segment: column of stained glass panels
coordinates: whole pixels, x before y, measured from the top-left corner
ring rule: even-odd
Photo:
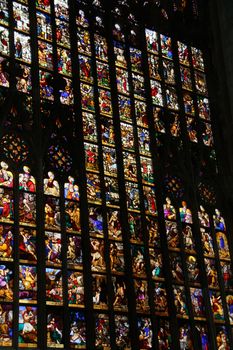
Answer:
[[[155,194],[155,182],[151,154],[149,133],[147,119],[145,91],[144,88],[144,78],[142,68],[142,52],[136,47],[130,46],[127,51],[123,35],[120,36],[119,25],[115,25],[114,33],[117,40],[114,43],[114,48],[116,67],[119,111],[121,127],[121,133],[127,201],[132,259],[133,267],[132,265],[136,300],[136,310],[138,314],[137,322],[139,335],[139,344],[141,349],[146,344],[147,348],[152,348],[152,328],[151,319],[146,315],[150,313],[148,291],[149,286],[147,278],[153,279],[153,298],[155,306],[155,314],[158,316],[167,315],[167,307],[166,290],[164,284],[162,261],[162,257],[156,217],[157,213]],[[169,326],[168,321],[158,318],[159,324],[159,335],[160,343],[168,343]],[[151,275],[147,277],[146,268],[146,263],[150,264]],[[147,228],[148,232],[148,238],[143,232],[143,221]],[[129,61],[130,67],[127,66],[126,54],[129,54]],[[142,191],[143,202],[140,203],[140,191]],[[131,90],[129,87],[129,78],[131,78],[132,84]],[[166,329],[162,335],[163,326]],[[146,262],[146,255],[150,256]]]
[[[185,43],[178,42],[178,54],[180,66],[181,81],[183,92],[183,99],[186,118],[187,131],[190,141],[195,143],[199,142],[208,147],[213,147],[213,139],[211,123],[211,115],[209,105],[208,93],[206,81],[204,60],[202,51],[194,47],[188,47]],[[213,314],[213,319],[216,324],[225,322],[224,311],[224,303],[231,299],[231,296],[228,297],[228,287],[231,273],[230,257],[226,233],[226,229],[224,220],[217,209],[214,216],[214,229],[211,235],[209,216],[201,205],[199,215],[200,231],[207,279],[209,288],[210,302]],[[221,327],[216,325],[217,343],[217,347],[226,346],[229,341],[225,325]],[[207,341],[206,331],[202,327],[196,326],[198,329],[203,342]],[[225,293],[221,293],[221,279],[223,276],[223,285],[226,289]],[[220,255],[215,254],[217,249]],[[222,277],[218,273],[222,271]],[[227,300],[223,300],[225,294]],[[223,260],[218,261],[218,257]],[[221,241],[223,250],[221,250]],[[195,297],[191,295],[192,300]],[[218,266],[220,263],[220,271]],[[231,320],[230,312],[229,319]],[[204,331],[205,337],[203,336]]]
[[[54,101],[54,96],[52,84],[52,74],[54,69],[53,62],[53,48],[52,44],[53,38],[52,32],[51,15],[51,9],[50,2],[45,3],[41,3],[37,2],[36,4],[37,34],[38,42],[37,40],[38,46],[38,61],[40,70],[39,71],[40,93],[41,98],[44,99]]]
[[[68,276],[67,275],[68,291],[68,300],[70,323],[70,333],[69,338],[71,348],[77,348],[86,349],[86,329],[85,318],[83,310],[84,306],[84,290],[83,267],[83,260],[81,236],[82,232],[80,222],[79,195],[79,188],[76,182],[72,176],[68,176],[68,180],[64,185],[64,199],[65,197],[64,209],[65,229],[66,233],[67,249],[66,255]]]
[[[134,92],[135,114],[136,119],[138,140],[139,144],[140,164],[143,187],[144,202],[145,208],[147,227],[149,235],[149,248],[150,264],[153,282],[153,296],[156,319],[158,323],[157,330],[158,344],[159,348],[169,347],[171,342],[170,327],[168,319],[164,317],[168,316],[167,294],[164,282],[162,255],[160,244],[160,240],[156,219],[151,216],[158,213],[154,211],[153,204],[153,200],[154,196],[151,187],[151,191],[146,185],[155,186],[155,179],[152,168],[153,169],[150,149],[144,139],[145,135],[149,141],[148,123],[147,120],[145,100],[137,94],[137,86],[138,74],[142,74],[141,51],[134,47],[130,47],[130,55]],[[149,62],[150,78],[154,77],[157,81],[151,82],[151,87],[156,86],[158,87],[158,93],[156,102],[158,106],[154,107],[154,119],[156,113],[160,114],[161,109],[159,106],[163,106],[163,101],[162,97],[159,70],[159,57],[151,57],[151,61]],[[163,122],[161,121],[157,124],[155,119],[155,128],[157,132],[164,133],[165,131]],[[147,323],[144,328],[140,327],[140,346],[143,346],[142,331],[146,334]],[[152,96],[155,96],[154,91]]]
[[[116,345],[119,346],[120,341],[125,346],[130,346],[129,335],[129,324],[127,315],[128,305],[126,287],[124,253],[123,240],[121,228],[119,205],[119,194],[117,175],[116,148],[115,147],[115,136],[113,130],[113,120],[101,116],[101,134],[103,147],[104,175],[111,175],[115,177],[113,178],[105,176],[106,200],[109,208],[107,208],[107,219],[109,246],[110,266],[111,278],[113,289],[113,303],[116,337]],[[97,65],[98,85],[101,86],[102,72],[104,73],[105,69],[102,71],[102,65],[101,60],[105,60],[107,63],[107,57],[99,52],[99,46],[101,39],[96,34],[95,38],[96,48],[96,55],[99,60],[96,61]],[[100,114],[105,114],[112,117],[112,114],[106,113],[104,109],[104,95],[103,90],[99,89]],[[117,203],[112,202],[108,203],[107,197],[107,193],[116,197],[113,192],[117,193]],[[109,66],[106,64],[106,68],[109,76]],[[109,183],[107,189],[106,183]],[[107,88],[111,88],[109,84]]]
[[[54,3],[46,2],[37,2],[36,5],[37,30],[38,46],[39,73],[40,89],[40,94],[41,98],[52,101],[54,100],[54,96],[56,85],[54,82],[54,73],[63,76],[62,84],[59,84],[59,89],[58,93],[62,104],[69,105],[73,104],[73,94],[71,76],[72,76],[69,27],[69,17],[68,0],[55,0]],[[55,62],[57,66],[54,66]]]
[[[187,203],[184,201],[182,201],[182,205],[179,209],[180,220],[182,225],[182,249],[185,253],[185,262],[187,273],[188,284],[188,288],[191,300],[191,307],[193,316],[195,323],[195,331],[198,336],[198,341],[197,339],[198,346],[202,346],[202,348],[209,347],[210,343],[206,321],[207,314],[206,307],[204,300],[204,292],[202,287],[201,289],[201,282],[200,265],[198,261],[197,245],[198,243],[193,232],[194,228],[191,210],[187,207]],[[183,329],[180,329],[180,334],[185,334],[185,332],[187,325],[184,325]],[[181,340],[185,343],[185,337]],[[169,202],[167,202],[168,206],[169,208]]]
[[[62,249],[61,242],[62,238],[61,235],[66,233],[61,232],[61,210],[60,187],[52,172],[48,172],[47,176],[44,180],[44,246],[46,258],[45,276],[46,280],[46,306],[47,328],[47,347],[63,347],[62,330],[63,332],[63,319],[61,309],[63,305],[63,280],[61,254]]]
[[[14,261],[14,268],[1,263],[1,274],[2,278],[1,291],[1,301],[4,301],[4,305],[1,305],[1,346],[12,346],[13,333],[12,328],[13,324],[18,324],[18,339],[14,339],[14,344],[18,344],[21,347],[36,347],[37,341],[37,301],[37,269],[36,264],[37,260],[36,251],[36,210],[35,179],[30,174],[30,169],[25,166],[19,177],[20,188],[13,193],[13,176],[5,162],[1,162],[1,199],[2,207],[1,218],[7,225],[1,225],[1,260],[6,261]],[[10,74],[12,58],[15,60],[15,82],[17,90],[21,93],[26,94],[30,94],[32,89],[31,80],[31,52],[29,30],[30,32],[29,13],[27,3],[15,2],[10,3],[4,0],[1,4],[1,17],[0,22],[1,42],[0,46],[1,66],[1,72],[0,85],[4,87],[8,88],[13,77]],[[27,107],[30,112],[31,104],[31,100],[30,96],[21,95],[22,101]],[[13,319],[13,313],[12,304],[7,304],[7,301],[11,302],[14,300],[15,317]],[[11,54],[11,61],[10,58],[10,46],[14,50]],[[12,14],[12,18],[11,24],[9,23],[10,13]],[[28,327],[29,332],[26,331],[27,324],[31,323]],[[13,47],[10,39],[13,38]],[[13,200],[17,197],[17,203]],[[28,335],[32,330],[32,336]],[[16,226],[17,228],[17,240],[16,237]],[[17,207],[17,214],[14,212]],[[9,119],[10,124],[13,121]],[[13,280],[14,271],[15,275]]]
[[[125,38],[118,23],[115,25],[113,32],[113,46],[116,69],[116,82],[118,102],[118,107],[120,120],[121,140],[123,156],[123,167],[125,182],[126,192],[127,208],[135,208],[135,211],[127,214],[129,222],[131,222],[130,231],[130,238],[143,244],[142,230],[140,214],[139,192],[137,174],[137,168],[135,151],[134,132],[132,121],[132,103],[131,105],[129,74],[126,56]],[[129,322],[127,314],[120,314],[120,311],[127,311],[127,301],[125,297],[126,290],[125,289],[126,284],[123,278],[115,281],[114,288],[115,298],[114,302],[115,316],[116,340],[117,345],[121,344],[127,348],[131,346],[129,336]],[[136,308],[145,313],[149,313],[148,294],[148,290],[147,281],[140,279],[136,280],[135,277],[132,281],[134,285],[135,290],[138,290],[138,294],[136,304]],[[140,253],[142,266],[141,273],[145,278],[145,265],[143,247],[141,246],[131,245],[131,252],[135,254],[133,259],[136,260],[137,250]],[[124,301],[121,300],[121,291],[124,287]],[[139,289],[141,292],[141,301],[139,295]],[[113,236],[112,239],[119,239]]]
[[[0,60],[1,68],[0,86],[9,87],[10,81],[10,70],[9,66],[10,48],[10,38],[13,29],[14,51],[10,55],[15,58],[17,63],[16,70],[17,88],[18,90],[26,93],[31,91],[31,76],[30,72],[31,56],[30,38],[29,35],[30,28],[28,8],[26,1],[22,3],[14,1],[12,2],[13,22],[13,26],[9,24],[9,16],[10,10],[8,0],[3,0],[1,4],[0,35],[1,33],[0,53],[1,61]]]
[[[0,47],[1,62],[0,60],[1,67],[1,70],[0,85],[5,87],[9,87],[9,77],[7,73],[6,67],[7,61],[8,60],[10,55],[9,38],[9,13],[8,2],[9,1],[5,0],[1,2],[0,7],[0,8],[2,15],[0,19],[0,30],[1,38],[4,40],[1,40]]]
[[[170,266],[173,278],[173,285],[174,301],[178,317],[181,319],[189,318],[189,313],[187,299],[190,298],[192,311],[195,320],[205,320],[205,312],[202,291],[200,287],[200,279],[196,251],[192,235],[192,219],[190,210],[186,208],[187,204],[183,201],[180,210],[180,214],[185,213],[184,218],[181,214],[182,228],[176,221],[176,211],[170,202],[168,197],[165,206],[165,222],[169,254]],[[159,89],[153,90],[153,86],[156,86],[156,82],[151,79],[163,80],[163,94],[166,99],[166,106],[169,111],[165,112],[158,107],[154,107],[154,119],[156,132],[165,133],[167,125],[172,136],[180,136],[179,116],[178,112],[180,108],[178,101],[175,85],[175,77],[173,56],[171,38],[146,29],[146,35],[148,54],[149,71],[151,80],[152,93],[152,99],[154,104],[160,104],[158,98],[156,99]],[[188,346],[191,341],[191,329],[188,323],[181,321],[179,330],[180,334],[180,347]],[[206,342],[208,343],[207,328],[205,324],[196,324],[197,330],[205,335]],[[184,104],[191,99],[188,90],[184,94]],[[190,250],[186,245],[188,241],[187,237],[193,245]],[[189,74],[190,86],[192,83],[191,72],[186,72],[187,77]],[[169,213],[169,209],[170,205],[174,209],[174,213]],[[179,227],[182,232],[180,240]],[[163,73],[162,78],[160,74],[161,69]],[[180,251],[185,251],[184,256]],[[186,88],[191,87],[187,84]],[[189,215],[186,217],[186,211]],[[185,274],[187,280],[185,281]]]
[[[28,8],[27,2],[19,2],[13,1],[13,9],[14,31],[14,47],[15,51],[14,53],[16,61],[17,79],[17,90],[26,93],[30,93],[32,89],[31,74],[31,57],[30,34],[29,9]]]
[[[115,216],[119,223],[118,213],[119,203],[118,183],[116,178],[117,172],[114,131],[112,121],[112,108],[110,88],[109,70],[106,39],[100,34],[94,33],[94,50],[92,50],[89,25],[83,10],[79,10],[77,17],[78,54],[80,73],[80,83],[84,142],[87,184],[87,192],[89,215],[89,229],[91,248],[91,260],[93,305],[95,312],[95,345],[110,348],[109,317],[106,311],[109,309],[109,297],[107,287],[107,269],[105,257],[106,255],[106,241],[107,233],[104,229],[104,208],[106,208],[109,215]],[[120,274],[122,270],[124,262],[122,258],[120,250],[117,249],[117,256],[120,266],[117,266]],[[116,248],[109,245],[109,256]],[[97,76],[93,76],[93,64],[96,68]],[[100,102],[98,106],[95,105],[95,99]],[[98,84],[94,89],[94,80]],[[98,121],[96,116],[99,110]],[[102,332],[98,331],[103,328]],[[95,56],[94,60],[91,56]]]
[[[8,0],[3,0],[0,5],[1,12],[0,25],[0,33],[1,37],[0,50],[0,65],[1,69],[0,80],[0,86],[3,86],[3,93],[5,88],[9,88],[11,82],[14,78],[14,82],[18,91],[27,95],[21,95],[22,101],[27,106],[28,112],[31,107],[31,99],[30,94],[32,89],[31,74],[31,52],[29,30],[30,32],[29,14],[27,2],[19,2],[13,1],[10,6]],[[13,57],[15,61],[15,77],[11,76],[11,65]],[[13,17],[11,22],[9,22],[9,14],[12,12]],[[11,47],[13,52],[9,52]],[[13,46],[11,42],[11,38],[13,42]]]
[[[213,140],[210,122],[210,116],[208,96],[204,71],[204,64],[201,50],[194,48],[189,49],[185,44],[178,42],[178,48],[183,95],[184,108],[186,116],[187,130],[190,141],[194,142],[198,142],[198,128],[200,131],[200,136],[205,146],[213,146]],[[186,269],[191,300],[192,312],[195,320],[205,320],[205,310],[202,292],[200,288],[199,271],[194,242],[192,236],[192,220],[189,216],[190,211],[187,207],[186,203],[182,201],[182,208],[180,208],[180,217],[184,227],[182,227],[182,251],[185,247],[185,269]],[[172,90],[167,88],[166,83],[175,84],[174,69],[173,64],[163,60],[163,68],[165,84],[166,102],[168,108],[174,110],[179,109],[178,103],[171,105],[169,100],[174,101]],[[173,275],[178,282],[184,284],[184,275],[181,256],[177,253],[170,253],[171,266]],[[182,309],[183,316],[179,315],[180,310],[177,310],[179,317],[188,317],[188,310],[186,300],[188,295],[183,286],[174,286],[175,307],[179,306],[181,300],[184,308]],[[179,244],[179,236],[176,223],[166,220],[166,227],[169,250],[174,249],[173,245],[175,240],[177,245],[176,250],[181,251]],[[147,44],[148,45],[150,74],[153,74],[153,63],[158,56],[150,55],[150,51],[158,51],[158,46],[156,43],[157,34],[152,31],[146,30]],[[180,330],[180,347],[187,345],[191,340],[191,331],[190,326],[186,323],[181,323]],[[218,310],[223,316],[214,315],[214,319],[218,318],[218,322],[224,322],[223,308],[220,291],[211,296],[215,292],[210,292],[210,301],[213,309],[215,307],[212,300],[219,302],[219,306]],[[215,275],[215,280],[210,281],[217,285],[211,287],[219,290],[216,262],[212,259],[212,267],[211,264],[211,259],[205,259],[205,264],[211,275]],[[200,340],[203,347],[208,345],[207,326],[203,323],[195,323],[196,329],[200,335]],[[171,49],[171,44],[170,39],[161,35],[161,46],[162,56],[172,57],[172,51],[166,49],[167,41]],[[223,345],[225,340],[221,341],[219,340],[221,335],[225,339],[226,331],[224,327],[218,330],[217,342]],[[156,122],[155,126],[158,132],[165,132],[163,120],[157,119],[158,115],[156,117],[159,124]],[[221,261],[220,264],[227,272],[224,277],[227,279],[231,272],[230,265]],[[172,136],[177,136],[177,123],[173,124],[175,135],[170,128]],[[172,207],[169,198],[167,198],[165,208]],[[193,247],[189,252],[187,245],[192,243]],[[202,121],[194,119],[197,114]],[[202,123],[197,129],[197,122]],[[176,275],[179,270],[182,276]],[[187,218],[182,215],[187,212]],[[172,217],[176,213],[168,214]],[[164,69],[170,66],[171,70]],[[158,70],[157,72],[157,79],[159,79]],[[153,88],[154,81],[150,84]],[[192,53],[192,57],[190,61],[190,53]],[[174,121],[178,117],[176,113]]]
[[[186,118],[187,131],[190,141],[196,143],[200,140],[206,146],[213,147],[213,141],[212,128],[210,122],[210,114],[208,92],[206,82],[205,69],[202,51],[194,47],[189,48],[186,44],[178,41],[178,52],[180,67],[181,81],[183,92],[183,99]],[[199,135],[197,134],[199,129]]]
[[[231,326],[233,325],[233,312],[232,308],[233,300],[232,266],[232,257],[229,250],[228,237],[228,233],[224,218],[222,216],[219,210],[216,208],[213,217],[212,226],[212,236],[214,240],[215,248],[215,258],[219,260],[221,275],[221,282],[223,280],[224,292],[222,296],[223,302],[227,304],[227,308],[229,321]],[[217,344],[220,348],[224,346],[226,347],[229,346],[229,336],[225,326],[217,325],[221,320],[225,320],[224,315],[222,311],[221,297],[217,294],[215,295],[216,291],[210,291],[210,300],[215,322],[216,322],[216,327]],[[230,331],[232,334],[232,326]]]
[[[37,278],[37,242],[36,219],[36,185],[35,178],[31,175],[30,170],[27,166],[23,166],[23,172],[19,174],[19,253],[19,309],[18,342],[18,347],[37,347],[37,295],[38,291]]]
[[[1,286],[0,299],[0,307],[1,315],[6,315],[6,319],[2,323],[3,327],[1,332],[0,345],[7,347],[13,345],[13,336],[12,332],[13,320],[13,291],[14,287],[13,282],[14,242],[15,232],[14,233],[15,224],[14,202],[13,185],[13,173],[8,169],[8,165],[3,161],[1,162],[0,181],[0,200],[1,204],[0,219],[0,237],[1,241],[0,250],[0,282]]]
[[[218,209],[215,209],[212,222],[210,215],[205,210],[201,205],[198,213],[200,229],[205,266],[207,282],[208,281],[210,302],[214,320],[216,326],[217,344],[219,349],[222,346],[229,346],[229,338],[227,328],[224,324],[227,316],[224,313],[224,304],[227,304],[227,310],[230,323],[232,326],[232,295],[233,295],[231,258],[229,248],[225,221]],[[224,290],[221,289],[223,285]]]
[[[74,178],[70,175],[62,188],[60,187],[52,172],[48,172],[48,177],[44,179],[44,199],[45,231],[44,235],[45,243],[46,267],[45,275],[46,281],[47,330],[47,347],[64,347],[63,342],[63,322],[67,322],[63,316],[62,308],[67,300],[69,309],[70,339],[71,346],[74,347],[78,343],[81,348],[85,348],[86,339],[85,334],[85,322],[84,315],[82,311],[84,307],[84,291],[83,276],[81,234],[79,200],[79,188]],[[64,276],[67,283],[67,296],[63,290],[64,283],[63,280]],[[65,265],[67,276],[61,275]],[[65,238],[67,250],[65,253],[63,243]],[[66,257],[65,263],[62,259],[63,255]]]
[[[12,346],[13,333],[12,328],[13,323],[18,325],[18,338],[17,342],[19,347],[36,347],[37,343],[37,275],[36,226],[36,186],[34,177],[30,173],[30,169],[26,166],[23,167],[23,172],[19,174],[19,189],[13,191],[13,173],[8,169],[8,165],[2,160],[0,173],[1,211],[0,218],[1,222],[0,227],[0,234],[1,238],[0,251],[1,290],[0,295],[1,307],[1,317],[0,346]],[[15,322],[13,312],[13,301],[17,306],[18,322]],[[19,279],[16,278],[17,272],[14,277],[14,266],[19,268]],[[18,204],[14,199],[18,197]],[[17,207],[17,214],[15,210]]]
[[[64,212],[63,223],[65,222],[66,239],[67,249],[66,255],[67,281],[67,298],[69,309],[69,338],[70,346],[74,348],[80,348],[84,349],[86,346],[86,328],[84,312],[82,310],[84,307],[84,295],[83,262],[82,253],[80,217],[79,200],[79,188],[76,180],[70,175],[64,185],[64,195],[61,192],[61,200],[63,196],[65,200],[63,207]],[[59,91],[61,104],[73,105],[73,94],[71,76],[72,78],[69,25],[68,21],[70,15],[67,0],[55,0],[54,5],[56,28],[57,58],[57,68],[59,75],[61,75],[65,81],[63,82],[64,87]]]
[[[6,176],[4,176],[1,170],[1,189],[0,187],[2,207],[0,218],[1,222],[0,227],[1,242],[3,243],[6,241],[5,249],[1,250],[0,255],[1,265],[1,291],[0,300],[1,314],[5,314],[9,319],[9,323],[5,326],[4,333],[1,337],[0,346],[12,346],[13,342],[12,325],[13,327],[13,266],[9,263],[14,261],[13,251],[14,227],[14,207],[13,184],[13,174],[8,169],[8,165],[2,162],[1,163],[1,168],[4,168]],[[9,87],[9,77],[7,71],[7,65],[9,61],[10,54],[9,33],[9,9],[7,0],[1,2],[0,7],[2,15],[0,21],[0,31],[2,39],[0,45],[0,64],[1,68],[0,85],[7,88]],[[5,203],[5,214],[3,210],[3,199]]]
[[[164,134],[168,130],[171,135],[175,137],[180,136],[180,129],[179,116],[178,112],[180,108],[179,107],[175,83],[175,73],[171,38],[165,35],[163,35],[146,28],[145,32],[147,45],[148,59],[151,89],[151,95],[153,106],[153,112],[154,124],[156,133]],[[165,101],[165,105],[163,102],[163,96]],[[162,106],[166,107],[166,111],[163,107]]]
[[[178,318],[181,319],[179,330],[179,340],[181,349],[194,341],[191,330],[190,324],[183,320],[190,318],[190,313],[192,313],[194,319],[197,332],[200,336],[199,343],[208,345],[209,344],[207,327],[205,323],[206,321],[206,313],[203,295],[203,291],[201,288],[200,269],[196,247],[196,241],[193,232],[193,225],[192,214],[185,201],[182,202],[182,207],[176,209],[172,204],[170,198],[167,197],[164,206],[164,212],[165,222],[167,241],[169,252],[170,267],[172,272],[173,284],[174,301]],[[188,304],[188,297],[191,301],[190,310]],[[177,210],[179,210],[179,215],[177,215]]]
[[[44,179],[44,184],[45,204],[44,208],[45,214],[45,230],[44,234],[45,244],[46,266],[45,276],[46,278],[46,295],[47,317],[47,344],[48,348],[63,348],[63,324],[64,320],[63,313],[61,308],[64,304],[65,300],[68,302],[70,322],[70,333],[71,345],[76,344],[72,339],[76,339],[78,334],[81,348],[85,348],[85,325],[83,312],[79,310],[84,307],[84,294],[81,237],[79,198],[79,188],[73,177],[69,176],[67,180],[64,184],[64,188],[60,187],[52,172],[48,172],[48,177]],[[61,258],[65,255],[66,259],[66,264],[67,276],[62,275],[63,267]],[[64,284],[63,280],[67,281],[67,295],[64,295],[63,288]],[[67,249],[64,255],[64,246],[62,246],[63,237],[65,237]]]
[[[175,83],[175,78],[174,65],[171,38],[146,28],[145,32],[146,38],[151,94],[153,109],[153,119],[156,136],[169,132],[171,136],[176,137],[180,136],[179,107]],[[184,276],[182,264],[182,260],[180,252],[178,228],[176,222],[170,222],[165,219],[166,235],[173,233],[175,237],[173,242],[174,246],[167,240],[169,255],[171,274],[173,278],[172,285],[174,297],[174,302],[178,317],[181,321],[179,322],[181,338],[183,332],[190,338],[190,326],[183,323],[182,319],[188,319],[188,313],[186,299],[186,291],[184,283]],[[156,311],[160,311],[162,316],[169,316],[166,301],[166,290],[163,281],[162,258],[162,253],[151,261],[154,265],[153,272],[153,278],[157,281],[155,291],[155,307]],[[169,346],[170,339],[169,322],[166,318],[161,318],[160,322],[158,338],[159,346]],[[180,343],[182,349],[182,340]],[[178,300],[180,300],[180,306]]]
[[[48,177],[44,179],[44,192],[45,238],[46,269],[45,273],[46,281],[47,330],[47,347],[64,347],[63,342],[63,329],[65,320],[63,315],[62,308],[67,302],[69,309],[69,321],[70,343],[71,347],[76,347],[78,343],[80,348],[84,349],[86,344],[85,323],[84,315],[82,310],[84,307],[84,296],[83,267],[81,237],[80,215],[79,202],[79,188],[74,178],[69,176],[63,187],[59,185],[52,172],[48,172]],[[63,276],[64,265],[67,272],[67,276]],[[67,286],[65,286],[66,294],[63,289],[64,285],[67,281]],[[65,255],[65,262],[61,259]],[[66,243],[62,245],[65,239]]]
[[[177,316],[180,320],[179,324],[180,340],[180,347],[188,346],[191,341],[191,330],[190,325],[183,320],[189,318],[190,310],[196,320],[205,320],[205,315],[202,291],[200,287],[200,279],[195,246],[192,236],[192,216],[190,210],[186,208],[187,204],[183,201],[182,208],[176,208],[185,214],[185,218],[181,216],[181,226],[179,219],[177,223],[176,210],[172,205],[168,197],[164,206],[165,223],[169,253],[170,266],[173,279],[173,286],[174,302],[177,312]],[[176,88],[175,72],[171,38],[151,30],[146,29],[146,36],[151,87],[151,92],[154,114],[153,112],[155,129],[157,133],[165,133],[167,128],[174,137],[180,136],[179,115],[178,113],[180,108],[177,95]],[[161,92],[165,98],[165,105],[166,109],[161,108],[162,104]],[[187,248],[186,232],[192,247]],[[202,330],[206,332],[206,326],[203,325]],[[192,310],[187,309],[189,304]],[[187,303],[189,298],[191,304]]]
[[[77,35],[77,57],[79,64],[79,74],[80,82],[81,100],[83,127],[83,131],[85,158],[87,182],[87,193],[88,203],[93,203],[101,205],[102,201],[101,199],[100,180],[98,173],[98,158],[97,133],[94,98],[92,65],[91,58],[91,45],[90,38],[89,23],[85,13],[82,9],[79,9],[76,15]],[[70,345],[73,348],[81,346],[85,349],[86,340],[84,318],[84,313],[80,311],[72,313],[71,320]],[[97,206],[93,207],[89,205],[89,222],[90,232],[96,232],[97,236],[103,232],[102,208]],[[95,260],[96,265],[100,264],[101,260],[103,261],[102,265],[104,266],[104,257],[103,253],[104,245],[103,240],[95,240],[91,237],[91,245],[97,254],[95,256],[97,260],[98,250],[99,249],[101,256],[98,262]],[[91,255],[92,264],[95,258]],[[81,338],[78,336],[80,331]],[[74,327],[72,326],[74,321]]]

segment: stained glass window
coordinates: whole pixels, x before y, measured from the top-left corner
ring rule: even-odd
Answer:
[[[9,2],[3,0],[0,5],[0,102],[2,131],[0,139],[0,349],[123,349],[128,350],[161,349],[230,349],[232,343],[233,310],[233,292],[231,256],[230,228],[218,188],[216,175],[219,171],[215,153],[214,123],[211,92],[209,87],[208,56],[204,46],[183,33],[175,35],[171,30],[172,21],[199,23],[201,14],[197,1],[83,1],[57,0],[32,2],[20,0]]]

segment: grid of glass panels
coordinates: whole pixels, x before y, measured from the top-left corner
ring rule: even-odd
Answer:
[[[138,23],[132,13],[128,13],[128,27],[122,20],[123,4],[105,10],[100,1],[93,1],[91,6],[84,1],[53,0],[29,4],[25,1],[2,2],[0,24],[0,65],[1,107],[5,114],[1,139],[0,200],[0,348],[153,349],[171,349],[173,345],[181,349],[228,349],[232,340],[231,327],[233,323],[232,303],[233,295],[231,260],[226,223],[220,210],[216,208],[215,194],[204,182],[199,185],[199,196],[191,195],[192,179],[186,182],[187,173],[178,172],[169,165],[169,175],[166,174],[166,160],[175,149],[185,153],[200,151],[214,163],[214,142],[203,51]],[[12,101],[7,103],[9,94],[12,94]],[[38,135],[33,139],[30,134],[34,132]]]

